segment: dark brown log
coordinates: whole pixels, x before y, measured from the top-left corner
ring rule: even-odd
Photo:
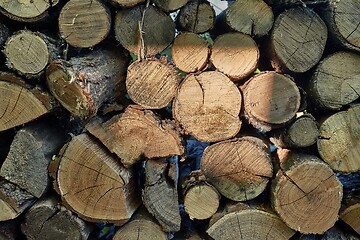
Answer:
[[[189,0],[152,0],[152,1],[156,6],[160,8],[166,12],[170,12],[175,11],[179,9],[189,2]]]

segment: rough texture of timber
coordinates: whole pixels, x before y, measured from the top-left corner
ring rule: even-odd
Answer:
[[[182,71],[187,73],[200,71],[206,67],[209,59],[210,50],[207,43],[205,39],[201,38],[198,34],[188,32],[186,33],[181,33],[176,37],[172,47],[172,59],[176,66]]]
[[[270,47],[270,54],[272,58],[271,63],[275,70],[281,72],[287,72],[302,73],[307,71],[317,64],[322,56],[328,36],[326,25],[318,15],[314,11],[309,8],[297,7],[284,12],[277,17],[271,34]]]
[[[210,30],[214,27],[215,21],[215,12],[211,5],[206,1],[203,2],[199,1],[191,1],[183,7],[178,14],[177,21],[180,28],[186,31],[197,33],[202,33]]]
[[[12,128],[39,118],[39,117],[48,113],[52,110],[54,105],[52,99],[49,95],[38,88],[31,88],[24,83],[21,79],[12,74],[4,72],[0,72],[0,131],[3,131]]]
[[[49,62],[59,57],[59,52],[49,38],[42,34],[37,32],[33,32],[28,30],[24,30],[17,32],[10,37],[9,37],[5,44],[4,51],[7,61],[6,63],[8,68],[13,70],[22,75],[29,78],[39,78],[40,74],[42,74]]]
[[[292,152],[288,150],[278,150],[278,154],[280,161],[280,169],[272,183],[271,200],[274,209],[289,227],[302,233],[309,234],[321,234],[333,226],[337,220],[341,204],[343,190],[340,182],[329,166],[315,156]]]
[[[341,111],[330,116],[321,123],[320,128],[319,138],[317,142],[318,151],[322,159],[330,165],[335,171],[348,172],[355,172],[360,170],[360,104],[356,104],[346,111]]]
[[[322,15],[326,23],[329,30],[330,36],[334,47],[344,47],[350,50],[360,53],[360,13],[359,15],[360,7],[360,2],[356,0],[341,1],[333,0],[329,0],[327,4],[323,8]]]
[[[177,186],[178,167],[176,163],[168,162],[162,162],[154,160],[148,160],[145,165],[145,176],[146,174],[145,185],[142,194],[143,202],[147,209],[159,222],[165,232],[175,232],[180,230],[181,219],[179,209]]]
[[[272,175],[273,169],[268,148],[263,141],[255,137],[246,136],[246,137],[237,138],[230,140],[217,143],[206,148],[201,160],[201,170],[211,184],[213,184],[222,195],[234,201],[243,201],[250,200],[256,197],[264,191]]]
[[[59,18],[59,30],[60,34],[70,45],[74,47],[87,48],[92,47],[104,40],[110,31],[111,23],[111,19],[110,10],[100,0],[70,0],[61,10]]]
[[[140,207],[134,214],[130,221],[125,225],[118,230],[114,236],[113,240],[139,240],[143,239],[152,240],[167,240],[167,234],[163,231],[161,227],[155,219],[148,212],[145,207]]]
[[[119,49],[101,49],[91,52],[85,56],[73,57],[69,61],[59,60],[53,61],[46,69],[47,84],[51,92],[58,101],[69,111],[73,114],[82,118],[87,118],[96,114],[101,105],[106,102],[112,102],[121,95],[121,84],[125,79],[128,60],[121,48]]]
[[[27,239],[32,240],[42,239],[45,240],[61,239],[76,240],[87,240],[91,229],[88,224],[83,221],[77,217],[68,210],[60,206],[58,201],[54,198],[46,198],[39,201],[30,208],[26,213],[24,222],[21,227],[22,232],[24,233]]]
[[[209,228],[207,229],[207,233],[215,240],[224,240],[241,239],[245,240],[250,239],[258,240],[269,239],[287,240],[295,234],[295,232],[285,225],[277,215],[269,210],[255,207],[251,207],[241,204],[245,206],[235,206],[233,210],[231,208],[223,210],[223,212],[217,213],[221,216],[214,215],[214,219],[211,219]]]
[[[129,8],[134,6],[140,3],[146,2],[144,1],[146,0],[104,0],[108,2],[109,2],[116,7],[120,7]]]
[[[275,130],[272,134],[270,141],[274,143],[277,147],[282,148],[295,148],[308,147],[316,143],[319,135],[319,125],[316,120],[311,114],[306,113],[296,117],[296,119],[283,129]]]
[[[39,199],[47,190],[49,182],[48,173],[48,165],[51,160],[53,155],[56,154],[63,145],[66,139],[66,134],[64,130],[54,123],[49,123],[42,121],[38,121],[31,123],[17,132],[11,145],[6,159],[2,165],[0,171],[0,176],[22,188]]]
[[[153,59],[151,60],[147,60],[137,61],[133,63],[128,67],[126,81],[126,86],[127,92],[132,100],[143,107],[149,109],[159,109],[167,106],[176,94],[181,80],[175,68],[166,62],[165,59],[161,60]]]
[[[356,54],[348,52],[337,52],[322,60],[319,64],[309,83],[308,92],[308,97],[313,103],[314,107],[321,109],[339,110],[343,106],[352,102],[360,97],[360,56]]]
[[[48,11],[51,7],[56,5],[60,0],[35,0],[31,1],[13,0],[2,0],[0,3],[0,12],[12,19],[19,21],[26,22],[35,22],[43,19],[48,16]]]
[[[350,226],[351,227],[359,234],[360,234],[360,199],[355,199],[349,203],[340,213],[340,219]]]
[[[83,219],[94,222],[105,221],[121,225],[127,222],[140,204],[138,192],[136,189],[136,182],[135,178],[130,171],[126,169],[120,164],[119,160],[109,153],[105,148],[98,144],[95,140],[85,133],[74,137],[63,149],[60,155],[60,163],[57,176],[57,183],[63,200],[69,208],[76,212]]]
[[[273,72],[262,72],[264,73],[257,74],[246,83],[243,89],[244,103],[244,112],[247,119],[254,126],[264,131],[269,131],[272,129],[278,128],[294,119],[299,108],[300,107],[301,97],[299,89],[296,85],[292,77]]]
[[[164,50],[173,40],[175,36],[175,25],[170,16],[163,12],[159,9],[151,5],[147,7],[142,5],[129,9],[121,10],[117,12],[115,20],[115,33],[118,40],[125,48],[139,56],[152,56]]]
[[[23,190],[17,186],[5,180],[1,180],[0,183],[0,222],[13,219],[17,217],[33,204],[35,202],[35,198],[30,194]]]
[[[254,40],[249,36],[245,34],[239,33],[227,33],[217,37],[212,48],[210,59],[216,68],[234,80],[234,81],[241,80],[252,74],[257,67],[260,53],[258,48]]]
[[[127,108],[123,114],[117,115],[103,123],[99,119],[95,119],[89,123],[86,127],[90,133],[100,140],[111,152],[116,154],[121,160],[123,164],[127,167],[138,161],[143,157],[151,159],[152,158],[157,158],[168,157],[174,155],[182,155],[184,152],[180,136],[174,125],[169,121],[161,121],[151,110],[145,110],[138,106],[132,105]]]
[[[241,125],[241,121],[239,117],[241,106],[241,93],[234,83],[227,77],[223,74],[213,71],[209,71],[196,75],[189,74],[182,83],[173,104],[173,116],[183,127],[187,133],[192,135],[200,141],[210,142],[214,142],[232,138],[239,132]]]
[[[152,0],[153,3],[158,7],[167,12],[170,12],[175,11],[179,9],[189,2],[189,0]]]
[[[229,27],[235,30],[249,35],[254,36],[260,37],[266,35],[270,30],[273,24],[274,20],[274,16],[271,8],[262,0],[254,0],[250,1],[244,0],[236,0],[227,10],[225,16],[226,22]]]

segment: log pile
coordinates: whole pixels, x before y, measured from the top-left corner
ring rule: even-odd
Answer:
[[[1,0],[0,5],[0,150],[0,239],[179,239],[230,239],[360,239],[360,3],[355,0],[236,0],[220,14],[215,13],[216,1],[196,0]]]

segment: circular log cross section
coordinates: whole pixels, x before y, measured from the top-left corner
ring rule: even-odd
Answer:
[[[210,58],[216,69],[225,74],[235,81],[243,79],[252,74],[257,67],[260,53],[258,48],[254,40],[250,36],[240,33],[226,33],[216,38],[212,50]]]
[[[272,129],[280,127],[293,119],[300,106],[301,98],[300,91],[291,77],[274,72],[263,72],[250,79],[243,90],[245,115],[251,124],[265,131],[269,131]]]
[[[318,15],[314,11],[309,8],[305,8],[297,7],[298,8],[293,8],[279,15],[275,21],[271,36],[270,45],[271,53],[273,58],[271,62],[272,65],[275,70],[281,72],[287,72],[302,73],[307,71],[318,63],[322,56],[326,43],[328,34],[326,25]]]
[[[234,201],[245,201],[250,200],[256,197],[264,191],[270,178],[272,177],[272,171],[273,169],[269,152],[264,142],[257,138],[253,137],[243,137],[236,139],[230,140],[217,143],[205,149],[204,153],[201,160],[201,170],[211,184],[215,186],[222,195]]]
[[[156,6],[160,8],[166,12],[170,12],[175,11],[179,9],[185,5],[186,5],[189,0],[152,0],[153,4],[154,2]]]
[[[167,106],[175,96],[180,83],[180,78],[175,68],[169,64],[160,60],[152,59],[154,60],[145,60],[132,63],[128,68],[126,83],[126,89],[131,99],[136,103],[147,109],[159,109]]]
[[[209,71],[196,75],[188,75],[182,83],[180,87],[173,103],[173,115],[175,119],[179,121],[187,133],[192,135],[200,141],[209,142],[216,142],[234,137],[239,132],[241,125],[239,115],[241,107],[241,93],[234,83],[227,77],[221,73],[213,71]]]
[[[348,52],[338,52],[323,60],[318,66],[309,84],[309,97],[317,107],[324,109],[338,110],[343,106],[352,102],[359,98],[360,86],[360,56],[356,54]]]
[[[137,240],[141,239],[154,240],[167,240],[167,234],[163,231],[161,227],[153,221],[149,220],[143,220],[139,219],[141,220],[135,220],[128,223],[123,227],[119,229],[115,235],[114,234],[113,240]]]
[[[104,4],[98,0],[71,0],[63,7],[60,13],[58,23],[61,36],[73,47],[86,48],[92,47],[104,40],[110,31],[111,23],[111,17],[109,9]]]
[[[210,51],[206,40],[202,38],[198,35],[193,33],[182,33],[176,37],[172,47],[172,59],[177,67],[182,71],[187,73],[200,71],[205,68],[208,62]]]
[[[49,59],[49,53],[48,48],[46,43],[38,34],[28,31],[20,31],[9,38],[6,42],[4,52],[7,59],[7,65],[18,72],[22,74],[36,74],[44,70],[48,63]]]

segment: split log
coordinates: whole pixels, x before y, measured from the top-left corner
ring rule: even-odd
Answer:
[[[251,207],[241,203],[241,206],[234,206],[234,208],[226,208],[211,219],[209,229],[208,227],[207,232],[214,240],[247,239],[254,239],[258,240],[269,239],[274,239],[285,240],[290,238],[296,233],[286,226],[277,215],[270,210],[253,206]]]
[[[317,64],[321,58],[326,44],[328,34],[326,25],[318,15],[311,8],[297,7],[284,12],[277,17],[271,34],[270,45],[269,50],[270,48],[271,63],[274,69],[279,72],[283,72],[302,73],[307,71]]]
[[[20,227],[19,219],[15,219],[15,220],[4,221],[0,222],[0,239],[3,240],[14,240],[19,239]]]
[[[24,222],[21,226],[21,231],[26,235],[27,239],[31,240],[42,239],[46,240],[59,239],[84,240],[88,239],[91,229],[88,223],[86,223],[77,217],[68,210],[63,207],[59,205],[58,201],[54,198],[47,198],[39,201],[30,208],[26,213]]]
[[[64,38],[67,43],[74,47],[85,48],[93,47],[106,38],[110,31],[111,23],[111,15],[108,7],[98,0],[71,0],[65,4],[65,5],[61,10],[58,21],[60,35]]]
[[[169,157],[173,155],[181,155],[185,152],[178,132],[173,124],[169,121],[161,121],[152,111],[143,109],[138,106],[130,105],[123,114],[115,116],[108,121],[102,123],[100,119],[94,118],[86,127],[88,131],[102,142],[110,151],[118,156],[126,168],[138,161],[143,157],[151,159],[152,158],[156,158]]]
[[[177,68],[178,68],[182,71],[187,73],[200,71],[204,69],[207,65],[209,59],[210,51],[208,44],[205,39],[201,38],[199,35],[192,33],[188,32],[186,33],[182,33],[177,36],[172,46],[172,59]]]
[[[126,86],[127,92],[131,99],[136,103],[147,109],[158,109],[166,107],[172,100],[176,94],[181,79],[176,70],[173,66],[167,63],[165,59],[160,60],[156,59],[145,59],[147,60],[137,61],[133,63],[128,67],[126,81]]]
[[[215,71],[209,71],[198,74],[189,74],[181,84],[176,97],[173,103],[173,116],[182,125],[186,132],[201,141],[208,142],[214,142],[232,138],[239,132],[241,125],[241,121],[239,117],[242,99],[240,91],[232,81],[223,74]]]
[[[106,221],[117,225],[121,225],[127,222],[140,204],[140,200],[136,186],[136,181],[131,171],[126,169],[120,164],[119,160],[112,155],[102,146],[97,143],[97,141],[86,134],[82,134],[74,137],[69,143],[65,145],[60,154],[60,163],[57,176],[57,182],[61,196],[67,207],[75,212],[85,220],[93,222]]]
[[[353,199],[353,200],[349,202],[345,208],[341,210],[340,215],[340,219],[343,221],[353,229],[359,234],[360,234],[360,199]]]
[[[0,72],[0,132],[34,120],[48,113],[53,109],[54,105],[53,99],[49,95],[38,88],[32,88],[24,83],[23,80],[12,74],[4,72]]]
[[[360,56],[356,54],[348,52],[338,52],[333,54],[321,61],[311,79],[309,82],[308,93],[308,97],[312,102],[315,108],[322,109],[338,110],[343,106],[348,104],[354,101],[360,97],[360,70],[358,66],[360,65]]]
[[[285,125],[294,119],[301,103],[301,97],[299,89],[296,85],[292,77],[273,72],[263,72],[256,75],[247,82],[243,87],[244,105],[244,113],[247,120],[255,127],[264,131],[269,131]]]
[[[250,200],[256,197],[264,191],[270,178],[272,177],[273,168],[268,147],[263,141],[255,137],[246,136],[243,137],[217,143],[206,148],[201,160],[201,170],[211,184],[213,184],[222,195],[234,201],[243,201]]]
[[[95,115],[102,104],[106,102],[113,102],[121,95],[121,84],[125,79],[128,60],[122,49],[108,49],[101,49],[91,52],[85,56],[73,57],[69,61],[59,60],[55,60],[47,67],[46,72],[47,84],[51,92],[58,101],[71,113],[82,118],[88,118]]]
[[[44,19],[49,16],[48,10],[52,7],[59,3],[59,0],[36,0],[32,1],[10,0],[4,0],[0,2],[0,12],[11,19],[18,21],[25,22],[35,22],[40,21]]]
[[[280,169],[272,183],[271,200],[274,209],[279,215],[282,220],[291,228],[305,234],[321,234],[332,227],[338,219],[338,214],[340,209],[343,191],[341,183],[328,165],[315,156],[298,153],[283,149],[278,151],[278,156],[280,160]]]
[[[273,25],[274,20],[274,16],[271,8],[262,0],[254,0],[250,1],[242,0],[238,0],[231,4],[226,11],[225,18],[227,25],[232,29],[251,36],[261,37],[267,35]]]
[[[324,5],[321,13],[329,30],[330,36],[331,41],[332,39],[333,46],[339,48],[339,46],[360,53],[360,29],[359,20],[360,2],[353,0],[345,1],[328,0],[328,4]]]
[[[175,24],[170,17],[170,16],[150,4],[149,6],[140,5],[129,9],[124,9],[117,12],[115,20],[115,32],[117,40],[128,50],[141,57],[143,56],[152,56],[164,50],[173,40],[175,36]]]
[[[355,172],[360,170],[360,104],[358,104],[353,106],[346,111],[341,111],[330,116],[321,123],[320,128],[319,138],[317,142],[318,151],[322,159],[330,165],[330,167],[336,171],[347,172]]]
[[[190,174],[182,183],[182,188],[184,199],[184,206],[185,210],[189,215],[190,219],[197,219],[201,220],[210,218],[211,216],[215,214],[219,206],[220,198],[221,197],[216,188],[206,181],[206,177],[199,171],[195,171]]]
[[[227,33],[217,37],[212,48],[210,59],[214,65],[216,69],[230,77],[234,81],[242,80],[247,77],[254,72],[257,67],[260,53],[258,48],[254,40],[249,36],[245,34],[239,33]]]
[[[185,6],[181,8],[179,13],[177,17],[177,21],[179,28],[185,31],[196,33],[202,33],[206,32],[210,30],[214,27],[215,21],[215,12],[211,5],[206,1],[189,1]]]
[[[118,230],[112,240],[139,240],[143,239],[152,240],[167,240],[167,234],[163,231],[161,227],[153,217],[149,213],[144,207],[140,207],[135,214],[134,214],[129,222]]]
[[[32,32],[28,30],[23,30],[15,33],[6,41],[4,49],[4,53],[7,61],[6,63],[7,67],[28,78],[39,78],[45,69],[49,62],[55,59],[59,58],[59,51],[56,47],[54,43],[46,35],[36,32]]]
[[[138,4],[141,3],[145,2],[145,0],[106,0],[104,1],[110,2],[113,6],[118,7],[128,8],[133,7]]]
[[[181,219],[179,209],[177,186],[178,167],[176,163],[170,162],[163,162],[152,160],[147,160],[145,166],[145,185],[142,194],[143,202],[147,209],[159,222],[165,232],[176,232],[180,230]]]
[[[9,220],[14,219],[24,212],[28,208],[32,206],[35,201],[34,196],[23,190],[17,186],[5,180],[1,180],[0,183],[0,222]]]
[[[0,176],[30,193],[39,199],[48,189],[49,182],[48,171],[48,165],[51,160],[53,155],[56,154],[63,145],[66,140],[66,133],[59,125],[45,120],[46,121],[37,121],[28,125],[17,132],[11,145],[10,150],[5,161],[1,167],[0,172]]]
[[[163,10],[163,11],[168,12],[172,12],[177,10],[183,7],[190,0],[152,0],[152,1],[155,5]]]
[[[270,141],[279,148],[297,148],[308,147],[316,143],[319,135],[319,126],[316,120],[312,115],[308,113],[304,113],[296,118],[296,119],[283,129],[276,130],[271,133]]]

